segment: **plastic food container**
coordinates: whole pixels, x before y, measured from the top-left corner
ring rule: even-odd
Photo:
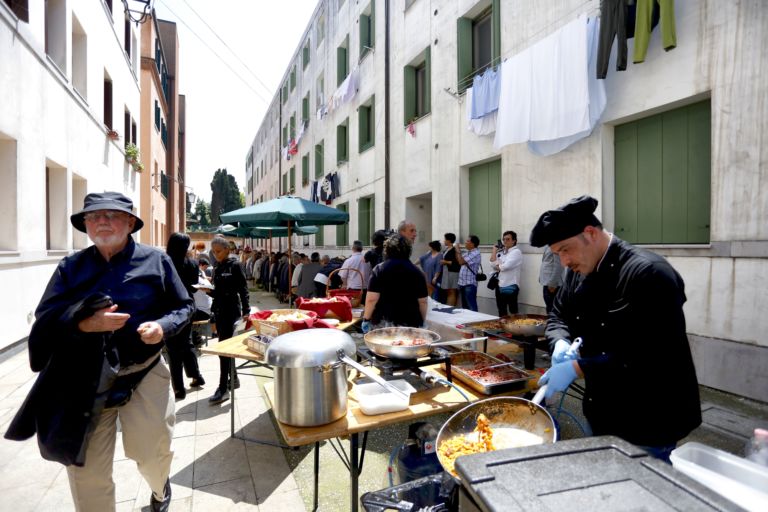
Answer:
[[[711,447],[695,442],[689,442],[674,450],[671,454],[670,458],[675,468],[708,487],[729,500],[750,511],[768,511],[768,468],[755,463],[751,461]]]
[[[375,415],[404,410],[408,408],[410,400],[410,394],[417,391],[406,381],[402,379],[394,380],[388,382],[409,395],[407,400],[395,394],[388,391],[378,384],[374,382],[369,383],[357,384],[354,389],[360,408],[365,415]]]

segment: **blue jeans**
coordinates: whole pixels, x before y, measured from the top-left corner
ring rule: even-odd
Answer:
[[[477,285],[467,285],[465,286],[459,286],[459,292],[461,297],[462,303],[462,307],[469,310],[474,311],[478,311],[477,300]]]
[[[671,464],[670,456],[671,452],[676,448],[676,444],[677,443],[665,446],[645,446],[637,445],[641,448],[647,452],[653,457],[667,463],[667,464]]]

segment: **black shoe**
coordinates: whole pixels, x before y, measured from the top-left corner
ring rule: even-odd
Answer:
[[[223,402],[229,400],[230,396],[229,391],[223,390],[220,388],[216,390],[213,396],[209,398],[209,404],[212,405],[218,404]]]
[[[186,392],[185,390],[182,390],[175,392],[175,398],[178,400],[182,400],[186,398]]]
[[[164,497],[161,501],[156,499],[153,492],[151,495],[150,502],[150,510],[153,512],[168,512],[171,499],[171,487],[169,479],[166,482],[164,489]]]
[[[192,379],[190,386],[191,388],[201,387],[205,385],[205,381],[202,376],[200,376]]]

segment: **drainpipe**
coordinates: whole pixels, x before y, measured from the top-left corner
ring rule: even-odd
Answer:
[[[278,164],[278,198],[284,193],[281,188],[282,178],[282,150],[284,141],[282,139],[282,115],[283,91],[282,84],[279,85],[279,104],[278,108],[279,110],[278,125],[279,141]],[[282,253],[282,237],[278,243],[278,251]]]
[[[385,92],[384,97],[385,101],[384,110],[385,135],[384,146],[384,185],[385,189],[384,210],[384,229],[390,229],[390,116],[390,39],[389,0],[384,0],[385,37],[385,56],[384,80]]]

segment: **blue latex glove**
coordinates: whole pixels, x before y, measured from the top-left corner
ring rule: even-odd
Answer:
[[[573,361],[567,361],[553,365],[539,380],[539,387],[548,384],[548,387],[545,393],[545,398],[548,399],[556,392],[564,392],[577,377],[576,370]]]
[[[566,361],[578,359],[579,355],[578,350],[574,351],[569,351],[571,344],[567,341],[563,339],[558,339],[555,344],[555,346],[552,355],[552,361],[553,365],[561,363]]]
[[[363,320],[361,324],[361,329],[364,334],[367,334],[372,328],[371,322],[367,320]]]

